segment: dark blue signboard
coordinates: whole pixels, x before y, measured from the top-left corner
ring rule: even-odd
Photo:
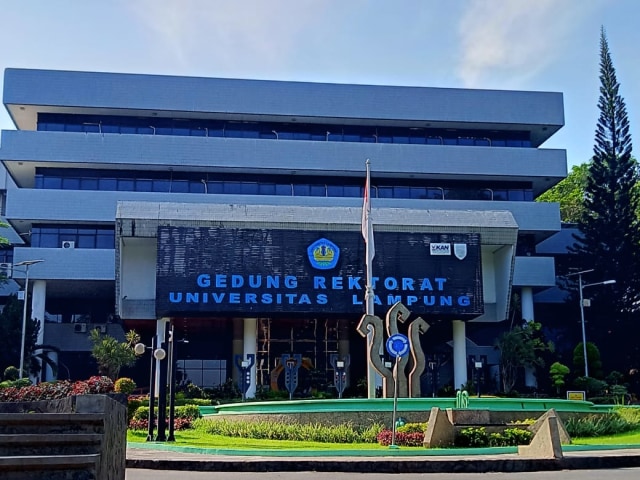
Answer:
[[[158,228],[158,254],[156,289],[157,316],[198,316],[239,313],[249,314],[310,313],[343,314],[364,313],[366,278],[364,241],[359,231],[339,232],[268,229],[243,229],[208,227],[167,227]],[[392,304],[400,301],[416,314],[435,314],[445,318],[471,318],[484,313],[483,308],[480,239],[478,234],[437,234],[394,232],[375,232],[375,254],[372,271],[376,313],[384,314]]]

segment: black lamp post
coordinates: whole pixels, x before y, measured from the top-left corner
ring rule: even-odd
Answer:
[[[162,360],[165,356],[165,351],[162,349],[156,349],[156,336],[154,335],[151,341],[151,347],[147,347],[142,343],[136,344],[134,348],[135,355],[142,355],[147,350],[151,350],[150,361],[150,378],[149,405],[148,428],[148,435],[146,441],[154,441],[155,415],[155,392],[156,360]]]
[[[165,343],[161,344],[162,357],[157,359],[160,360],[159,367],[160,371],[158,377],[160,382],[158,386],[158,431],[156,437],[156,441],[161,442],[167,441],[167,419],[166,415],[167,405],[167,379],[168,369],[167,362],[163,362],[166,356]]]
[[[168,374],[167,374],[169,390],[169,406],[168,433],[167,441],[175,441],[175,437],[174,433],[175,427],[174,423],[175,419],[175,387],[177,355],[176,354],[176,343],[188,343],[188,340],[184,339],[180,340],[175,340],[174,336],[175,332],[173,321],[170,325],[168,345]]]

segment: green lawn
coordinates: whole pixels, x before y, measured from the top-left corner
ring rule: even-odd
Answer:
[[[175,431],[176,442],[172,445],[181,446],[241,450],[247,449],[252,450],[256,449],[263,450],[345,450],[368,450],[377,449],[384,450],[389,448],[373,443],[333,444],[329,443],[296,441],[274,440],[263,440],[239,438],[208,434],[194,429]],[[146,441],[147,433],[142,431],[128,431],[127,441],[141,443]]]
[[[598,437],[589,437],[583,438],[577,437],[572,440],[574,444],[579,445],[640,445],[640,429],[634,431],[621,434]]]

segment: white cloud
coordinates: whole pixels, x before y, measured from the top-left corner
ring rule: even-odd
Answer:
[[[471,0],[466,7],[465,12],[458,25],[461,53],[456,73],[467,87],[475,87],[486,84],[488,80],[499,78],[502,83],[499,87],[516,86],[521,82],[538,73],[555,60],[562,51],[563,41],[589,13],[600,6],[601,1],[577,2],[570,0]]]
[[[177,63],[182,67],[212,68],[227,71],[240,71],[249,68],[256,70],[280,66],[296,43],[296,39],[313,19],[328,6],[321,0],[281,0],[274,2],[259,0],[138,0],[126,4],[154,36],[159,49],[170,63]]]

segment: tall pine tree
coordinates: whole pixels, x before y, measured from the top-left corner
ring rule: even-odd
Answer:
[[[605,32],[603,27],[600,38],[600,94],[598,104],[600,113],[595,134],[594,156],[589,166],[584,198],[584,209],[578,225],[580,232],[573,250],[578,256],[580,268],[595,270],[583,278],[583,284],[615,279],[617,284],[589,288],[584,291],[585,298],[593,298],[592,306],[587,310],[589,340],[594,342],[601,348],[605,368],[626,371],[637,362],[637,331],[633,335],[634,321],[638,305],[640,281],[640,224],[638,220],[638,198],[634,190],[639,178],[637,165],[631,154],[632,145],[625,103],[619,92],[620,86],[617,80]]]

